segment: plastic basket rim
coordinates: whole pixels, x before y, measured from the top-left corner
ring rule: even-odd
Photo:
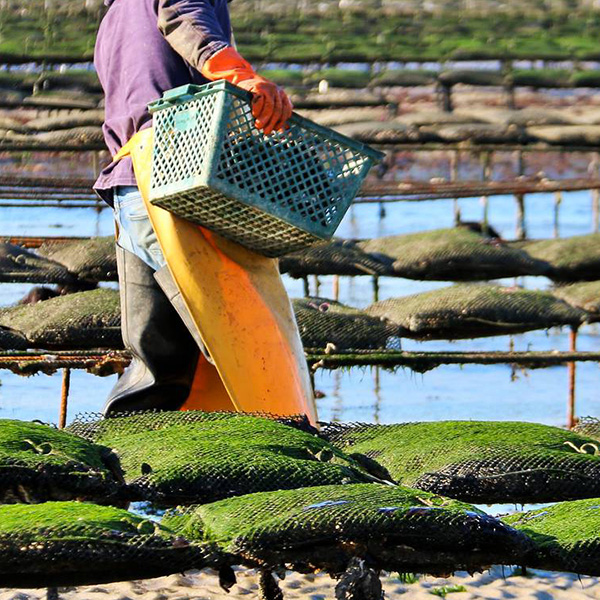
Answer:
[[[225,80],[219,80],[203,85],[187,84],[164,92],[163,97],[150,103],[147,108],[152,115],[168,108],[208,95],[224,91],[239,97],[247,102],[251,101],[251,93]],[[332,129],[323,126],[294,112],[289,121],[304,128],[325,136],[349,147],[353,150],[362,153],[372,161],[379,162],[385,158],[385,153],[375,149],[368,145],[353,139]]]

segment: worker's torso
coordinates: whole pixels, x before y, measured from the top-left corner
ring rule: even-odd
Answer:
[[[109,8],[99,28],[95,52],[95,66],[105,94],[105,113],[104,136],[109,149],[113,155],[137,132],[149,125],[151,118],[147,110],[147,105],[161,96],[164,91],[188,83],[202,84],[207,82],[199,72],[189,66],[166,41],[158,28],[158,0],[108,0]],[[124,160],[110,166],[101,174],[96,187],[100,190],[109,190],[118,185],[131,185],[135,183],[130,160]],[[211,0],[222,31],[230,32],[230,25],[227,0]]]

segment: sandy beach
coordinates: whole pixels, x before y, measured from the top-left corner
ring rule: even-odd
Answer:
[[[413,583],[402,583],[396,575],[382,577],[386,599],[424,600],[440,597],[459,600],[573,600],[600,599],[600,577],[579,577],[573,574],[555,573],[532,570],[525,576],[514,574],[512,568],[495,567],[490,570],[473,576],[461,572],[449,578],[421,576]],[[238,583],[228,594],[219,587],[218,578],[211,572],[193,572],[148,580],[72,588],[59,588],[59,597],[64,600],[190,600],[234,600],[258,597],[257,572],[246,570],[238,570]],[[280,585],[286,600],[322,600],[334,598],[335,581],[324,575],[302,575],[289,572]],[[0,589],[0,600],[45,600],[47,590],[18,590]]]

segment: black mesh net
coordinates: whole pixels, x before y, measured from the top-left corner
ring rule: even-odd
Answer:
[[[74,281],[75,277],[62,265],[52,260],[40,256],[19,246],[6,243],[0,243],[0,282],[19,283],[69,283]]]
[[[219,555],[210,544],[191,544],[176,535],[167,528],[117,508],[74,502],[49,502],[33,506],[18,505],[0,506],[0,587],[42,587],[62,585],[83,585],[162,576],[190,569],[218,565]]]
[[[377,238],[358,243],[361,249],[369,253],[377,253],[390,257],[393,262],[392,270],[397,276],[421,280],[464,281],[473,281],[523,275],[543,275],[549,271],[549,266],[544,262],[530,256],[524,251],[509,247],[497,238],[481,234],[466,227],[436,230],[404,235]]]
[[[0,327],[0,350],[26,350],[28,347],[28,342],[24,335],[20,332],[1,326]]]
[[[600,495],[600,452],[593,439],[562,429],[533,423],[515,422],[441,421],[392,425],[357,424],[353,425],[329,424],[323,428],[321,434],[335,446],[357,460],[364,455],[382,465],[397,482],[465,501],[481,503],[540,503],[591,497]]]
[[[586,311],[588,316],[587,319],[590,322],[595,322],[600,320],[600,281],[593,281],[578,283],[557,287],[551,291],[555,296],[575,307]]]
[[[364,275],[394,275],[392,268],[393,259],[382,254],[367,252],[362,249],[353,240],[336,240],[330,243],[318,245],[313,247],[280,257],[280,270],[294,277],[301,277],[309,274],[353,276]]]
[[[384,317],[371,316],[359,309],[349,307],[337,302],[321,298],[293,299],[293,305],[300,334],[305,348],[324,350],[333,352],[338,351],[357,349],[400,349],[400,337],[403,333],[403,329]]]
[[[190,540],[210,540],[245,564],[272,567],[291,565],[293,569],[303,572],[323,570],[335,575],[345,571],[352,558],[363,558],[372,568],[423,573],[446,573],[461,569],[474,570],[490,564],[514,564],[530,546],[526,537],[469,505],[412,489],[376,484],[330,486],[251,494],[206,505],[171,511],[166,514],[163,523]]]
[[[579,418],[577,423],[572,430],[582,435],[591,437],[595,440],[600,441],[600,419],[596,417],[587,416]]]
[[[572,572],[584,575],[600,576],[600,498],[594,498],[561,503],[548,507],[503,517],[504,522],[528,535],[535,542],[535,547],[528,555],[523,564],[540,569]]]
[[[553,280],[566,282],[579,281],[592,281],[600,279],[600,233],[556,239],[540,240],[534,240],[523,242],[514,242],[513,245],[524,250],[532,257],[549,263],[553,269],[549,275]]]
[[[20,349],[25,346],[51,349],[122,348],[119,294],[116,290],[98,289],[59,297],[34,304],[0,309],[0,348]],[[395,349],[400,347],[400,336],[403,332],[401,327],[382,317],[368,315],[362,310],[349,307],[334,301],[318,298],[306,298],[292,301],[303,344],[307,348],[331,351],[381,349]]]
[[[118,348],[122,347],[119,295],[118,291],[109,289],[99,289],[83,292],[61,296],[31,305],[16,306],[0,310],[0,327],[10,328],[24,335],[30,347],[54,349],[95,348],[99,347]]]
[[[93,281],[117,281],[117,268],[114,236],[110,236],[64,242],[60,241],[48,241],[41,245],[38,250],[39,254],[65,266],[69,271],[77,276],[80,280]]]
[[[559,326],[577,327],[587,320],[587,314],[556,298],[549,292],[525,290],[492,285],[460,284],[434,291],[381,301],[370,306],[366,312],[372,316],[385,317],[404,328],[406,336],[421,339],[457,339],[510,334]]]
[[[260,491],[339,483],[371,481],[372,477],[357,463],[323,440],[302,430],[271,419],[237,413],[206,413],[198,411],[139,413],[96,421],[77,420],[68,430],[113,449],[119,457],[127,486],[127,494],[130,499],[153,501],[165,505],[205,502]]]
[[[108,449],[46,425],[13,420],[0,420],[0,503],[37,503],[52,500],[68,500],[81,498],[105,502],[114,500],[118,495],[120,472],[116,459]]]

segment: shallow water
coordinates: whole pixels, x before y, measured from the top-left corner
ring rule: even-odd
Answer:
[[[326,395],[318,401],[320,417],[325,420],[392,422],[449,419],[525,420],[560,425],[565,423],[567,388],[567,367],[513,372],[509,365],[443,366],[422,375],[403,368],[394,373],[376,369],[353,369],[349,371],[318,371],[315,386]],[[388,235],[452,226],[452,200],[422,202],[403,202],[386,204],[386,217],[380,219],[378,204],[356,205],[340,227],[339,236],[355,238]],[[111,235],[113,228],[110,210],[43,208],[0,208],[0,235]],[[2,370],[0,374],[0,416],[57,422],[61,375],[20,378]],[[76,370],[72,375],[69,418],[80,412],[99,411],[116,377],[100,378]],[[560,235],[565,236],[585,234],[591,231],[591,198],[589,192],[564,193],[560,214]],[[538,194],[527,197],[527,225],[529,237],[552,237],[554,224],[553,194]],[[598,414],[600,406],[598,395],[599,367],[595,364],[580,364],[577,373],[577,413],[581,415]],[[403,341],[403,349],[438,350],[508,350],[510,341],[508,336],[452,343]],[[488,211],[489,221],[507,240],[514,236],[516,213],[514,200],[507,196],[490,198]],[[516,349],[568,350],[568,332],[553,330],[519,335],[513,338]],[[367,278],[341,278],[340,301],[357,306],[368,306],[373,300],[372,282]],[[380,281],[380,299],[425,291],[447,285],[439,282],[417,282],[401,279],[385,278]],[[2,284],[0,288],[0,306],[11,304],[23,296],[30,285]],[[597,325],[582,328],[578,342],[580,350],[598,350],[600,338]],[[460,200],[463,220],[481,220],[483,208],[479,198]],[[544,288],[550,284],[545,278],[526,278],[518,281],[531,288]],[[285,278],[291,296],[302,296],[303,282]],[[332,277],[322,277],[319,294],[331,296]],[[311,293],[316,291],[311,278]]]

